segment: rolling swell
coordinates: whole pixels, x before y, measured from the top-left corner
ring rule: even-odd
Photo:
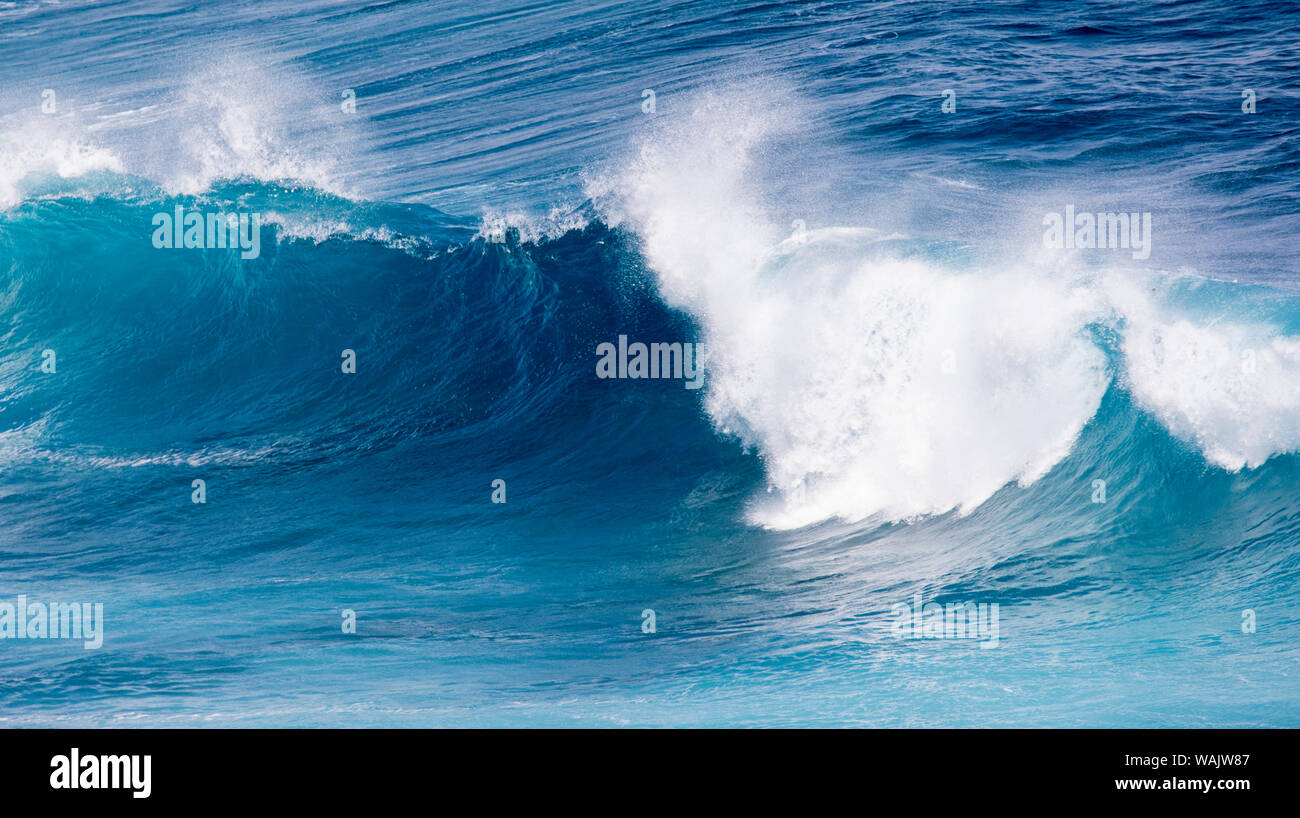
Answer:
[[[1256,466],[1294,446],[1287,430],[1295,423],[1289,337],[1259,326],[1228,324],[1259,339],[1257,364],[1278,396],[1233,424],[1209,425],[1222,402],[1249,411],[1239,395],[1207,391],[1207,374],[1223,370],[1225,357],[1159,347],[1171,331],[1222,346],[1214,321],[1154,318],[1160,309],[1126,281],[1099,280],[1116,295],[1101,302],[1033,279],[955,272],[933,249],[860,230],[820,231],[749,258],[731,248],[709,277],[721,289],[682,297],[660,245],[683,237],[636,233],[587,214],[584,228],[486,239],[473,223],[422,206],[372,204],[250,180],[221,184],[202,197],[40,196],[6,212],[0,241],[13,266],[3,300],[12,319],[3,381],[6,453],[11,465],[38,459],[94,467],[252,462],[311,463],[415,446],[425,469],[465,460],[502,466],[521,459],[570,465],[566,481],[616,473],[656,451],[678,457],[695,447],[762,465],[777,510],[757,492],[746,515],[752,522],[782,528],[838,518],[870,525],[958,510],[967,516],[1010,482],[1030,486],[1056,469],[1087,486],[1090,474],[1125,475],[1155,491],[1140,467],[1152,451],[1167,447],[1199,468]],[[1022,391],[999,409],[986,395],[990,383],[1025,377],[1025,389],[1039,389],[1035,367],[1058,372],[1063,361],[1028,359],[1006,332],[1045,310],[1065,310],[1022,340],[1037,349],[1058,342],[1094,395],[1065,418],[1066,438],[1014,441],[994,426],[1010,407],[1040,400]],[[703,395],[628,381],[626,393],[592,377],[596,346],[621,334],[650,340],[706,342],[711,369]],[[212,209],[254,208],[269,213],[262,258],[245,262],[234,250],[157,251],[144,240],[151,215],[177,205]],[[955,448],[934,465],[889,479],[913,481],[900,507],[872,498],[871,475],[947,438]],[[951,461],[952,452],[983,446],[986,464],[1020,445],[1029,472],[994,473],[976,493],[944,480],[973,473]],[[772,310],[772,297],[798,317],[768,337],[752,334],[751,316]],[[999,339],[994,345],[957,333],[934,344],[931,312],[949,327],[978,317],[969,330]],[[944,369],[954,349],[979,352],[974,381]],[[1175,280],[1160,286],[1185,311],[1207,292]],[[1297,323],[1286,296],[1266,295],[1273,326]],[[836,479],[838,469],[850,483],[851,497],[817,497],[816,482]],[[687,255],[728,240],[715,232],[686,239]],[[58,387],[38,366],[44,349],[58,350]],[[339,358],[345,348],[357,353],[358,376],[340,376]],[[1050,404],[1072,389],[1054,375],[1040,398]],[[1259,313],[1259,302],[1214,301],[1243,314]],[[844,283],[868,281],[873,268],[883,283],[850,292]],[[756,353],[774,366],[755,383]],[[941,286],[956,294],[939,303],[925,300]],[[1250,437],[1251,422],[1268,429],[1268,442]],[[762,232],[743,224],[736,242]],[[899,279],[918,281],[917,289],[899,290]],[[710,255],[689,262],[708,270]]]
[[[765,679],[774,650],[810,684],[838,687],[836,668],[876,666],[893,643],[874,621],[917,590],[938,602],[980,597],[999,599],[1015,649],[995,667],[977,650],[957,666],[925,653],[911,657],[909,674],[945,674],[955,691],[928,706],[935,717],[960,724],[981,706],[989,674],[1058,720],[1089,699],[1069,679],[1092,678],[1100,661],[1176,674],[1176,663],[1151,652],[1146,629],[1201,645],[1219,607],[1276,604],[1295,583],[1300,525],[1292,504],[1300,469],[1291,455],[1233,471],[1210,463],[1194,439],[1181,438],[1135,398],[1127,368],[1125,322],[1110,309],[1087,310],[1077,340],[1100,356],[1106,381],[1068,450],[1036,479],[996,486],[984,502],[898,522],[830,513],[801,527],[754,527],[756,510],[781,494],[770,478],[781,451],[716,413],[714,370],[699,393],[666,381],[602,381],[593,377],[596,345],[622,334],[649,340],[703,340],[711,360],[746,351],[721,349],[710,309],[673,309],[655,260],[655,236],[590,217],[583,228],[489,241],[474,223],[419,206],[371,204],[248,179],[216,186],[204,199],[39,196],[5,213],[0,238],[13,265],[3,298],[10,320],[2,378],[7,524],[30,544],[10,543],[5,562],[67,588],[88,575],[126,575],[158,605],[138,612],[121,601],[118,648],[62,668],[38,663],[22,677],[88,708],[122,697],[221,695],[249,675],[295,686],[295,704],[277,716],[298,723],[333,723],[334,676],[280,678],[258,656],[285,626],[313,631],[307,613],[334,605],[340,590],[369,612],[368,635],[389,665],[543,661],[504,684],[451,672],[440,697],[549,695],[548,661],[564,663],[568,690],[598,689],[608,677],[675,688],[717,668]],[[759,259],[750,293],[730,281],[729,303],[744,306],[753,293],[778,296],[793,272],[803,290],[841,287],[863,263],[910,270],[922,284],[958,274],[982,281],[945,247],[852,230],[816,233]],[[242,261],[235,251],[158,251],[147,244],[149,217],[178,203],[215,209],[259,208],[269,213],[260,259]],[[689,636],[665,644],[650,675],[638,651],[611,647],[599,625],[642,594],[649,575]],[[386,691],[370,720],[458,723],[436,700]],[[217,650],[189,633],[195,614],[248,630]],[[915,378],[886,384],[887,368],[812,370],[856,378],[905,396]],[[1165,299],[1204,326],[1193,308],[1209,290],[1171,284]],[[1287,299],[1234,306],[1286,329]],[[1234,647],[1226,660],[1272,691],[1280,683]],[[196,516],[186,495],[191,477],[207,479],[211,514]],[[786,700],[764,716],[781,724],[807,721],[805,706]],[[485,501],[491,479],[506,478],[512,500],[497,513]],[[1013,681],[1047,664],[1063,680],[1028,689]],[[818,327],[848,332],[859,326],[832,309]],[[744,405],[760,413],[791,395],[773,390]],[[874,688],[884,702],[910,694],[902,680]],[[872,723],[910,723],[907,711],[873,710]],[[338,667],[348,677],[375,672],[374,657]],[[58,374],[41,373],[39,351],[58,349]],[[339,372],[343,348],[357,351],[357,374]],[[906,291],[914,315],[923,315],[925,288]],[[1234,707],[1212,690],[1198,699],[1205,707]],[[303,662],[326,661],[324,634]],[[836,641],[846,627],[865,635],[855,646]],[[903,324],[883,349],[907,349]],[[239,724],[254,700],[228,702]],[[951,406],[959,413],[981,397],[977,388]],[[1090,503],[1096,480],[1106,481],[1106,503]],[[1286,657],[1286,645],[1266,636],[1268,655]],[[810,349],[841,365],[834,343]],[[972,421],[958,421],[957,435],[980,435]],[[186,717],[155,705],[155,721]],[[159,638],[187,649],[157,654]],[[1119,710],[1106,718],[1163,719]],[[788,305],[835,306],[821,297]]]
[[[401,474],[446,488],[453,498],[481,485],[486,474],[534,475],[539,485],[559,485],[575,496],[633,464],[664,455],[707,472],[720,452],[744,456],[715,437],[693,391],[636,384],[628,393],[593,378],[596,346],[621,334],[666,341],[692,340],[693,322],[657,300],[651,278],[625,235],[596,221],[552,239],[491,241],[475,234],[476,225],[418,206],[359,204],[325,194],[248,181],[223,185],[200,198],[39,197],[3,214],[2,242],[13,271],[3,296],[10,319],[1,404],[7,467],[58,478],[89,502],[104,486],[104,472],[230,470],[251,487],[270,469],[339,471],[360,460],[400,481]],[[214,211],[261,209],[268,215],[260,259],[240,260],[237,250],[158,250],[149,245],[150,217],[178,205]],[[144,519],[157,505],[137,496],[125,506]],[[57,373],[41,372],[41,352],[57,351]],[[356,352],[357,374],[341,373],[342,351]],[[655,482],[648,470],[636,479],[643,488]]]

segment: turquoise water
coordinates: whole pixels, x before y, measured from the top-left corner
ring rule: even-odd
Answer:
[[[68,4],[0,3],[0,601],[102,603],[102,647],[74,639],[0,639],[0,724],[11,726],[1297,726],[1300,722],[1300,335],[1296,11],[1285,4],[1137,3],[378,3]],[[1047,246],[1044,219],[1069,212],[1150,214],[1149,244],[1110,250]],[[258,214],[257,250],[156,247],[156,215],[182,213]],[[681,378],[599,378],[599,348],[627,343],[692,344],[705,376],[698,391]],[[984,616],[964,637],[908,638],[917,594],[924,605],[969,603]]]

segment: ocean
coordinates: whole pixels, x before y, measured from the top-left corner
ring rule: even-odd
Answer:
[[[1287,2],[612,2],[0,1],[0,727],[1297,727],[1300,715],[1300,9]]]

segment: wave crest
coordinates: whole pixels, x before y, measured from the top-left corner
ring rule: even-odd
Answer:
[[[1276,453],[1300,450],[1300,341],[1248,320],[1239,327],[1200,328],[1184,320],[1160,324],[1137,285],[1112,286],[1124,276],[1028,264],[954,266],[949,249],[935,242],[901,240],[858,228],[783,231],[759,181],[772,175],[760,162],[787,163],[792,157],[767,151],[766,143],[789,127],[789,109],[762,94],[702,94],[690,110],[644,138],[620,169],[596,177],[589,190],[612,221],[625,222],[637,233],[666,303],[695,317],[703,331],[707,379],[706,407],[715,425],[761,453],[773,497],[754,502],[750,518],[761,525],[787,529],[828,519],[898,521],[950,511],[969,512],[1009,483],[1031,484],[1063,460],[1099,407],[1118,364],[1101,338],[1121,330],[1120,354],[1127,359],[1127,383],[1141,404],[1176,436],[1195,443],[1212,463],[1231,469],[1258,465]],[[1228,371],[1248,341],[1259,373],[1252,381]]]

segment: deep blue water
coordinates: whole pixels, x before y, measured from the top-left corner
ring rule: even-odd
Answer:
[[[1291,3],[1123,2],[1080,3],[132,2],[0,2],[0,600],[102,602],[103,646],[67,639],[0,639],[0,726],[1300,726],[1300,11]],[[260,215],[260,251],[155,248],[154,216],[175,210]],[[1045,247],[1044,217],[1074,211],[1150,213],[1149,252]],[[619,341],[699,344],[705,380],[597,378],[598,347]],[[894,625],[919,593],[923,602],[998,605],[997,639],[901,639]]]

